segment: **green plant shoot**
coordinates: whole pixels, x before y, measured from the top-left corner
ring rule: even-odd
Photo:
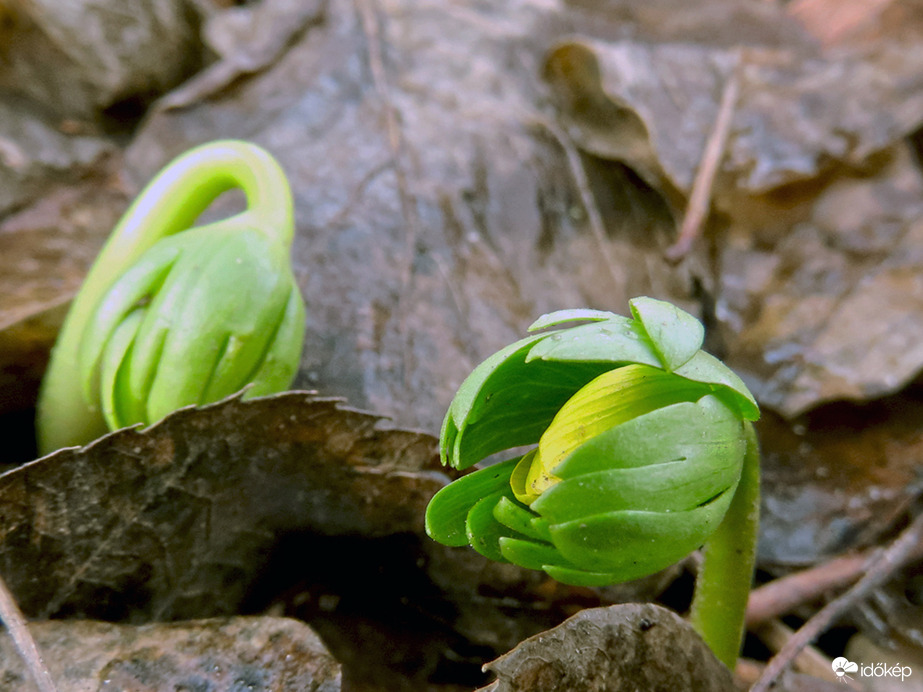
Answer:
[[[43,455],[62,447],[85,444],[111,429],[155,422],[179,407],[213,402],[251,385],[246,394],[251,397],[286,390],[296,373],[304,338],[305,308],[290,265],[290,249],[294,234],[293,207],[288,181],[276,161],[262,148],[240,141],[219,141],[197,147],[174,160],[149,183],[118,223],[75,298],[54,347],[40,393],[37,417],[38,446]],[[198,218],[220,194],[239,187],[246,194],[246,210],[214,223],[195,225]]]
[[[596,587],[643,577],[672,565],[703,545],[705,560],[696,587],[691,620],[719,658],[732,668],[738,654],[754,564],[759,502],[759,451],[751,422],[759,417],[758,405],[742,381],[720,361],[701,350],[705,330],[695,318],[670,304],[647,297],[630,301],[632,318],[591,310],[565,310],[542,317],[529,328],[533,334],[505,348],[481,363],[462,384],[445,417],[440,440],[442,462],[463,470],[500,451],[535,444],[525,455],[472,472],[448,485],[434,496],[426,511],[426,530],[433,539],[451,546],[468,545],[489,558],[539,570],[564,583]]]

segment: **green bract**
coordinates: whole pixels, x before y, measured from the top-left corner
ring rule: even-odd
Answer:
[[[452,547],[468,544],[487,557],[545,571],[559,581],[579,585],[604,585],[641,577],[671,565],[702,545],[722,522],[737,488],[750,438],[749,422],[759,417],[757,404],[741,380],[718,360],[701,350],[704,329],[696,319],[668,303],[648,298],[631,300],[632,319],[596,310],[566,310],[541,317],[529,330],[552,329],[532,335],[499,351],[476,368],[461,386],[445,418],[441,435],[442,461],[457,468],[467,468],[494,453],[524,445],[538,445],[523,456],[478,470],[446,486],[432,499],[426,514],[426,529],[433,538]]]
[[[291,269],[289,255],[294,232],[291,195],[283,172],[269,154],[250,143],[223,141],[200,146],[170,163],[144,190],[116,227],[75,299],[55,346],[40,396],[38,428],[42,452],[88,442],[109,429],[157,421],[179,407],[216,401],[251,384],[247,397],[275,392],[288,388],[297,370],[303,341],[305,314],[300,292]],[[195,221],[217,196],[232,188],[241,188],[247,196],[247,210],[226,219],[196,227]]]

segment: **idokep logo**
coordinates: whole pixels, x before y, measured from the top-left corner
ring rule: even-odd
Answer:
[[[899,678],[903,681],[911,675],[912,671],[910,667],[897,664],[877,663],[860,665],[843,657],[838,657],[832,661],[832,669],[840,681],[845,683],[847,678],[854,679],[846,673],[859,673],[861,677],[872,677],[877,678],[888,677]]]
[[[859,668],[857,663],[849,661],[844,657],[838,657],[832,661],[832,669],[840,681],[845,683],[847,678],[852,679],[847,673],[853,673],[857,672]]]

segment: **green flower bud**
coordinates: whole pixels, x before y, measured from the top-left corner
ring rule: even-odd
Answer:
[[[153,423],[181,406],[213,402],[249,386],[247,397],[275,392],[288,388],[297,371],[304,335],[305,308],[288,259],[294,232],[292,196],[283,171],[268,153],[252,144],[232,140],[214,142],[193,149],[167,165],[142,192],[113,231],[73,303],[58,338],[40,393],[37,424],[40,451],[47,453],[64,446],[85,444],[106,431],[137,423]],[[220,194],[237,187],[247,195],[247,210],[207,225],[195,225],[196,220]]]
[[[112,285],[91,316],[77,356],[84,394],[88,399],[99,398],[107,424],[112,430],[137,423],[152,423],[183,406],[217,401],[251,384],[248,397],[285,390],[296,373],[302,346],[304,311],[285,248],[258,231],[248,228],[226,228],[219,224],[197,228],[161,240]]]
[[[457,468],[467,468],[494,453],[520,446],[538,444],[524,456],[478,470],[446,486],[433,498],[426,512],[426,528],[432,538],[453,547],[468,544],[489,558],[544,571],[559,581],[579,585],[605,585],[644,576],[671,565],[702,545],[719,527],[735,495],[752,433],[749,422],[759,417],[757,404],[741,380],[718,360],[701,350],[704,328],[692,316],[665,302],[643,297],[631,301],[632,318],[590,310],[566,310],[542,317],[529,330],[553,329],[536,333],[499,351],[476,368],[461,386],[446,415],[441,434],[442,461]],[[565,323],[579,323],[569,328],[555,328]]]

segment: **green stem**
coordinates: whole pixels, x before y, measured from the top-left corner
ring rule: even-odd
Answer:
[[[188,229],[218,196],[231,189],[241,188],[247,197],[247,210],[226,221],[245,224],[269,235],[286,246],[291,246],[294,230],[291,194],[283,171],[267,152],[250,143],[228,140],[202,145],[177,158],[151,181],[123,216],[100,253],[73,302],[57,339],[40,391],[37,412],[38,450],[44,455],[62,447],[85,444],[108,431],[98,401],[88,401],[84,395],[77,374],[77,355],[84,330],[92,313],[111,285],[149,249],[162,238]]]
[[[739,652],[744,629],[744,619],[754,568],[758,535],[760,492],[759,447],[752,423],[745,422],[747,447],[741,478],[729,509],[722,522],[704,546],[704,561],[697,579],[690,617],[692,624],[718,658],[733,671]]]

